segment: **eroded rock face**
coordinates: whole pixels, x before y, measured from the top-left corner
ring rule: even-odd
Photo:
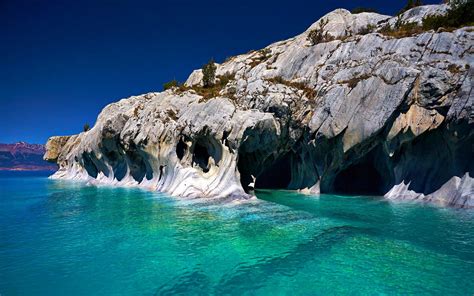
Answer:
[[[472,92],[474,28],[464,28],[449,32],[427,32],[414,36],[397,39],[381,35],[376,31],[396,19],[373,13],[350,14],[347,10],[339,9],[325,16],[300,35],[271,45],[264,49],[235,57],[217,66],[217,76],[233,77],[220,91],[219,96],[208,99],[190,88],[185,91],[176,89],[127,98],[105,107],[91,130],[69,138],[59,145],[56,137],[49,139],[46,158],[58,162],[60,168],[53,178],[86,180],[90,182],[147,187],[177,196],[220,198],[247,198],[256,176],[256,185],[303,190],[314,193],[359,193],[385,195],[391,199],[419,199],[456,207],[473,207],[474,170],[473,153],[474,96]],[[430,13],[444,13],[446,4],[413,9],[401,17],[415,21]],[[310,31],[321,27],[336,40],[312,45],[307,38]],[[188,86],[201,85],[202,73],[196,70],[187,81]]]
[[[44,155],[43,154],[43,159],[47,161],[56,163],[58,160],[59,156],[63,151],[63,149],[65,145],[71,137],[69,136],[54,136],[50,138],[49,139],[46,145],[46,151]]]

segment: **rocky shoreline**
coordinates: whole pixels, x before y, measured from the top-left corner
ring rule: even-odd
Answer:
[[[421,200],[447,206],[465,208],[474,207],[474,119],[472,86],[474,73],[474,27],[465,27],[450,31],[428,31],[398,38],[381,34],[383,28],[401,21],[416,23],[428,15],[446,13],[448,5],[428,5],[412,9],[397,17],[368,13],[353,14],[341,8],[326,15],[301,34],[293,38],[272,44],[264,49],[233,57],[221,64],[216,64],[216,87],[211,95],[209,90],[203,89],[202,70],[194,71],[183,86],[123,99],[104,108],[91,130],[72,136],[49,138],[45,159],[59,164],[60,168],[51,178],[77,180],[126,186],[139,186],[167,193],[174,196],[218,198],[248,198],[255,178],[255,187],[299,189],[312,194],[335,193],[383,195],[392,200]],[[323,37],[316,43],[311,37],[315,31]]]

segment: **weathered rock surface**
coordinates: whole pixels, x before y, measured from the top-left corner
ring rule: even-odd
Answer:
[[[256,186],[299,189],[315,193],[359,193],[385,195],[391,199],[417,199],[457,207],[470,207],[474,206],[473,76],[474,28],[463,28],[450,32],[429,32],[398,39],[378,34],[377,30],[388,23],[396,22],[395,18],[372,13],[352,14],[346,10],[340,9],[327,15],[296,37],[270,45],[265,49],[234,57],[217,66],[217,76],[227,75],[233,77],[216,98],[205,98],[190,88],[185,91],[175,89],[123,99],[104,108],[92,130],[67,138],[50,138],[46,158],[57,162],[61,167],[53,178],[86,180],[95,183],[141,186],[179,196],[194,197],[233,198],[248,197],[249,185],[256,176]],[[416,22],[429,13],[444,13],[446,4],[412,9],[404,13],[403,18]],[[307,39],[310,30],[321,29],[336,39],[313,45]],[[186,83],[187,87],[201,85],[202,71],[194,71]]]
[[[60,155],[69,139],[72,138],[69,136],[54,136],[49,138],[45,148],[46,148],[46,152],[44,154],[43,159],[50,162],[57,162]]]

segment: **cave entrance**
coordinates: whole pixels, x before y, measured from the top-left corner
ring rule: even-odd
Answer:
[[[127,151],[126,153],[128,160],[128,162],[130,173],[134,180],[140,183],[146,177],[147,180],[151,180],[153,177],[153,172],[149,164],[145,158],[137,151]]]
[[[265,169],[260,173],[256,179],[255,184],[255,188],[260,189],[287,189],[291,179],[291,162],[290,155],[289,153],[278,159],[271,165]]]
[[[199,143],[196,143],[194,148],[193,159],[193,163],[197,164],[205,173],[209,171],[209,158],[210,156],[208,151],[207,148]]]
[[[369,160],[365,160],[358,163],[351,165],[339,173],[336,177],[334,183],[334,192],[339,194],[356,195],[384,195],[384,183],[383,178],[379,172],[375,167],[373,162]]]
[[[87,172],[89,176],[94,177],[92,178],[97,178],[99,171],[92,158],[93,153],[89,153],[83,152],[82,156],[83,166]]]
[[[201,138],[197,140],[192,149],[192,160],[193,166],[195,165],[202,169],[204,173],[210,172],[209,171],[212,166],[218,166],[220,161],[222,157],[222,148],[220,142],[219,142],[212,138]]]
[[[180,139],[176,147],[176,153],[179,160],[182,160],[185,154],[187,149],[187,145],[184,143],[183,139]]]

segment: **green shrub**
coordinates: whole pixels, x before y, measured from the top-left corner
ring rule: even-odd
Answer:
[[[204,102],[212,98],[219,96],[221,91],[226,87],[228,83],[235,79],[235,74],[231,73],[227,73],[217,77],[217,81],[218,82],[206,87],[197,85],[190,87],[183,86],[178,90],[181,92],[191,90],[195,92],[202,97],[199,101]],[[224,95],[230,98],[235,96],[233,94],[225,93]]]
[[[424,20],[423,21],[422,24],[424,30],[436,30],[441,27],[445,24],[445,16],[431,15],[430,15],[422,19]]]
[[[203,76],[203,87],[211,87],[214,85],[215,81],[215,73],[217,68],[213,59],[211,59],[207,64],[203,66],[202,70]]]
[[[350,12],[353,14],[357,14],[365,12],[369,12],[378,13],[377,10],[376,10],[372,8],[361,7],[357,7],[355,8]]]
[[[359,32],[359,34],[364,35],[371,33],[375,30],[376,26],[371,24],[366,25],[368,26],[362,28]]]
[[[402,14],[407,11],[413,8],[420,6],[424,5],[423,4],[421,0],[408,0],[407,4],[405,6],[398,14],[398,15]]]
[[[90,130],[90,126],[87,122],[85,125],[84,123],[83,130],[85,132],[86,132]]]
[[[252,60],[250,64],[251,68],[253,68],[263,62],[264,62],[270,58],[271,58],[272,54],[271,53],[271,49],[267,48],[265,48],[257,51],[256,50],[257,55],[254,59],[253,57]]]
[[[176,80],[174,79],[170,81],[163,84],[163,90],[167,90],[175,87],[180,87],[182,84]]]
[[[402,22],[397,20],[397,22],[393,28],[388,24],[381,28],[379,32],[384,35],[393,37],[397,38],[401,38],[411,36],[422,33],[424,31],[422,27],[415,22]]]
[[[310,42],[312,46],[323,42],[327,42],[331,41],[335,39],[334,36],[333,36],[328,33],[324,33],[324,29],[327,24],[328,24],[328,20],[326,19],[322,19],[319,24],[319,28],[311,30],[308,34],[307,38]]]
[[[442,27],[448,29],[453,29],[465,26],[469,26],[474,25],[474,0],[460,1],[459,0],[453,2],[451,7],[445,15],[434,15],[428,16],[423,19],[423,30],[436,30]]]
[[[379,30],[380,33],[389,36],[399,38],[411,36],[430,30],[437,30],[442,27],[446,30],[453,30],[461,27],[474,25],[474,0],[469,0],[465,1],[460,0],[452,2],[451,7],[445,15],[431,15],[424,18],[421,26],[414,22],[403,22],[400,15],[399,16],[393,28],[388,24],[387,24]]]
[[[235,79],[235,73],[226,73],[226,74],[219,76],[218,75],[219,82],[219,86],[220,84],[221,88],[225,87],[230,81]]]
[[[302,82],[294,82],[286,80],[283,77],[279,76],[278,76],[266,79],[269,82],[276,84],[281,84],[295,89],[302,90],[304,95],[309,99],[314,99],[316,96],[316,90],[313,88]]]
[[[189,86],[179,83],[176,89],[175,87],[173,91],[177,94],[181,94],[188,91],[193,91],[197,94],[201,96],[200,102],[203,102],[215,97],[219,96],[221,91],[226,87],[228,83],[235,79],[235,73],[226,73],[226,74],[218,76],[213,79],[217,81],[217,83],[214,82],[212,85],[203,86],[197,85]],[[228,93],[226,94],[229,98],[235,94],[230,95]],[[215,69],[214,74],[215,76]],[[172,116],[169,117],[172,118]]]

